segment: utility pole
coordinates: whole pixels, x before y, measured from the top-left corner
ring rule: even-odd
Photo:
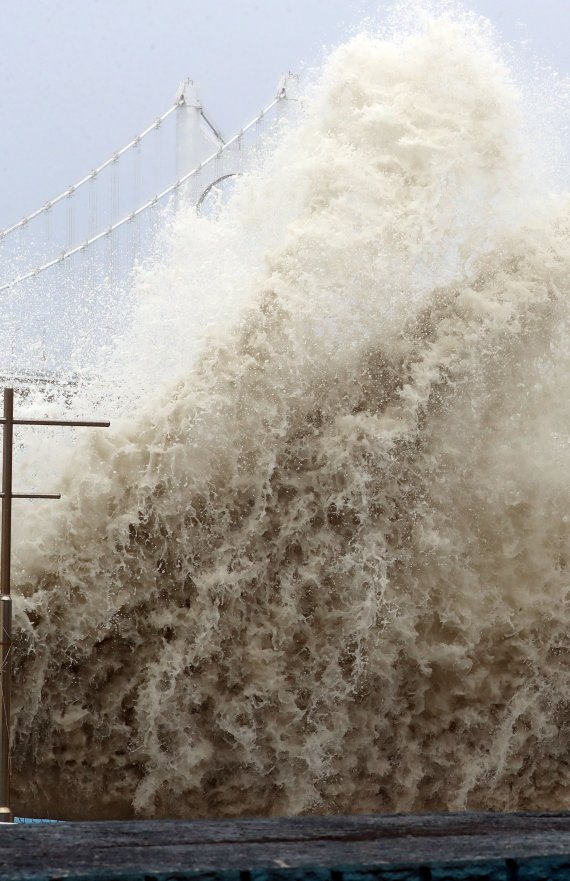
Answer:
[[[14,419],[13,409],[14,403],[14,388],[4,388],[4,417],[0,419],[3,430],[2,490],[0,494],[2,503],[0,565],[0,823],[13,823],[13,815],[10,805],[10,735],[11,701],[12,611],[11,586],[11,543],[12,499],[61,499],[61,494],[15,493],[12,490],[13,438],[13,425],[109,427],[109,421],[103,422],[37,419]]]

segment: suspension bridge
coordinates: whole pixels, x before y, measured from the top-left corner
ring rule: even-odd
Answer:
[[[0,295],[3,301],[3,320],[0,330],[0,376],[23,388],[38,383],[57,382],[59,376],[72,374],[78,364],[83,369],[92,369],[100,344],[112,338],[116,323],[137,270],[166,254],[166,232],[180,207],[195,206],[199,212],[208,214],[215,202],[212,194],[228,188],[232,179],[255,166],[264,137],[294,99],[295,76],[281,76],[275,95],[265,108],[235,135],[227,140],[203,107],[196,83],[189,79],[180,84],[173,103],[146,128],[84,176],[37,209],[0,231]]]

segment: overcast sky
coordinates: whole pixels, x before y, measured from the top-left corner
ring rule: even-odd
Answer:
[[[272,98],[280,73],[318,62],[324,46],[338,44],[364,18],[390,5],[380,0],[0,0],[0,229],[44,203],[119,148],[172,103],[178,83],[187,76],[200,81],[203,103],[228,136],[238,129]],[[467,0],[468,7],[491,18],[506,41],[526,39],[535,53],[563,73],[569,73],[570,0]]]

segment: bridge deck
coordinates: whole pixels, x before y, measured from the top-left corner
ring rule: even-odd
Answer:
[[[40,826],[13,825],[0,828],[0,879],[81,879],[85,881],[124,879],[131,881],[202,878],[212,881],[376,881],[443,881],[494,880],[509,881],[570,879],[570,814],[463,814],[331,817],[228,821],[179,821],[70,823]]]

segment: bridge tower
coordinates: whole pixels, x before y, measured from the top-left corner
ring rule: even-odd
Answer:
[[[198,84],[190,79],[181,82],[177,92],[176,99],[178,106],[176,117],[176,168],[178,181],[196,168],[217,150],[224,146],[225,141],[219,130],[205,114],[199,95]]]

